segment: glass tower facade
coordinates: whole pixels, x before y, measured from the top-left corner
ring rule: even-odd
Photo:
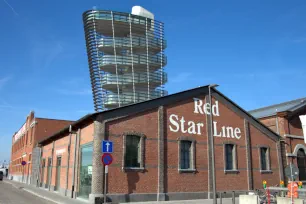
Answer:
[[[164,50],[167,46],[164,36],[164,23],[154,20],[154,17],[149,18],[144,16],[127,13],[101,10],[91,10],[84,13],[83,17],[87,50],[91,81],[94,101],[95,111],[99,111],[124,106],[130,104],[152,99],[166,95],[168,94],[164,89],[164,85],[167,81],[167,75],[164,71],[164,67],[167,63],[167,59],[164,54]]]

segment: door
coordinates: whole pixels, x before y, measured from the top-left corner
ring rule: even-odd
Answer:
[[[48,162],[47,177],[47,181],[45,187],[45,188],[49,188],[48,187],[50,184],[50,180],[52,167],[51,164],[52,166],[51,158],[48,158]]]
[[[91,193],[92,171],[92,159],[93,149],[92,145],[86,145],[81,148],[81,158],[80,175],[79,188],[79,192],[78,196],[84,198],[89,198],[89,194]]]
[[[42,168],[41,172],[42,170],[41,175],[41,182],[40,186],[42,187],[44,184],[44,180],[45,166],[45,159],[43,159],[42,162]]]
[[[61,157],[57,157],[56,170],[56,189],[54,190],[59,191],[60,187],[60,183],[61,171]]]
[[[305,154],[304,150],[300,149],[297,154],[297,161],[299,172],[299,180],[302,181],[306,181],[306,167]]]

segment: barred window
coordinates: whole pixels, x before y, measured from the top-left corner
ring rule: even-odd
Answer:
[[[270,169],[269,148],[267,147],[260,147],[259,151],[261,152],[259,152],[260,156],[260,170],[263,171],[268,171],[272,170]]]
[[[225,144],[225,170],[234,170],[236,169],[235,164],[235,145],[231,144]]]
[[[141,148],[140,137],[135,135],[127,135],[126,138],[126,146],[125,163],[125,167],[139,168],[141,165],[140,166],[141,160]]]
[[[180,146],[181,156],[180,169],[191,169],[191,148],[192,142],[190,141],[181,141]]]

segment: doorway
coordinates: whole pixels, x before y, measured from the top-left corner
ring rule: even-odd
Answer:
[[[56,186],[55,190],[58,191],[60,190],[60,185],[61,169],[61,157],[57,157],[56,168]]]
[[[306,181],[306,168],[305,153],[303,149],[299,149],[298,153],[297,154],[297,161],[299,172],[299,180],[302,181]]]
[[[80,178],[79,192],[78,196],[83,198],[88,199],[91,192],[92,172],[92,162],[93,148],[92,144],[88,144],[90,145],[85,145],[81,147],[81,157],[80,176],[79,174]]]

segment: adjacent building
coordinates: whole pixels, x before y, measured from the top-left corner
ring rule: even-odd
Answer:
[[[43,118],[36,117],[32,110],[26,118],[26,120],[19,130],[12,136],[11,160],[9,168],[9,174],[11,179],[22,182],[36,184],[36,180],[37,178],[32,175],[32,167],[33,169],[32,160],[32,155],[35,154],[39,156],[40,152],[34,151],[34,147],[36,146],[38,141],[43,140],[47,136],[59,130],[72,123],[74,121],[59,120]],[[26,165],[21,165],[23,161]]]
[[[167,63],[167,59],[164,54],[164,50],[167,46],[164,36],[164,24],[154,19],[154,14],[139,6],[134,6],[131,13],[127,13],[104,10],[91,10],[87,11],[83,14],[83,18],[86,42],[89,66],[93,95],[95,111],[100,111],[152,99],[166,95],[168,94],[164,89],[164,85],[167,81],[167,76],[164,71],[164,67]]]
[[[260,108],[249,112],[257,118],[264,124],[272,130],[281,136],[283,141],[283,148],[286,156],[282,158],[285,166],[292,162],[292,163],[296,164],[299,169],[299,180],[306,182],[306,156],[305,158],[306,148],[305,144],[306,142],[305,136],[303,133],[302,122],[300,116],[306,115],[306,98],[303,98],[295,100]]]
[[[38,142],[42,153],[38,159],[42,162],[37,167],[39,178],[39,186],[51,191],[55,191],[70,197],[87,199],[92,204],[103,198],[105,180],[104,179],[105,168],[101,161],[101,140],[109,140],[114,142],[113,154],[113,163],[109,166],[107,186],[107,199],[115,203],[119,202],[194,199],[211,197],[213,192],[226,192],[228,196],[232,190],[241,192],[262,188],[262,181],[266,180],[269,185],[276,185],[284,179],[283,166],[283,159],[286,153],[281,150],[282,137],[261,123],[232,101],[217,90],[209,86],[205,86],[178,93],[122,107],[87,115],[63,129]]]

